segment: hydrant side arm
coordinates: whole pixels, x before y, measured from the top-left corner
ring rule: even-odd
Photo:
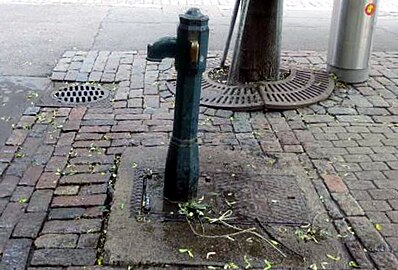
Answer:
[[[149,44],[147,50],[147,58],[145,58],[149,61],[156,62],[160,62],[165,58],[175,58],[177,49],[177,41],[176,37],[163,37],[158,40],[152,44]]]

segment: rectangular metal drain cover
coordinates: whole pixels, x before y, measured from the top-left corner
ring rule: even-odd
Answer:
[[[293,225],[310,223],[310,212],[304,195],[297,184],[294,176],[288,175],[257,174],[241,173],[232,174],[225,172],[203,172],[199,180],[198,198],[203,197],[205,203],[209,204],[215,213],[215,215],[225,213],[228,209],[232,210],[234,220],[230,223],[240,224],[271,223],[291,224]],[[162,169],[158,169],[150,168],[151,174],[150,178],[147,177],[148,167],[146,172],[142,169],[135,170],[135,174],[133,177],[133,187],[131,201],[131,212],[132,216],[139,216],[145,213],[145,209],[150,210],[148,214],[151,218],[169,221],[177,221],[184,220],[184,217],[178,215],[178,205],[173,205],[163,200],[163,183],[164,179]]]

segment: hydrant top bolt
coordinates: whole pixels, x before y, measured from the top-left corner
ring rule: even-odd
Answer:
[[[180,17],[180,22],[185,25],[198,26],[207,26],[209,18],[208,16],[202,14],[200,10],[197,8],[190,8],[185,14],[181,14]]]

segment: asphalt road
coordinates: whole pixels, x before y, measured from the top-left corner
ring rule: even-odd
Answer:
[[[4,144],[5,139],[9,136],[11,125],[17,121],[24,109],[31,102],[25,98],[32,92],[43,92],[50,83],[48,78],[54,65],[65,50],[134,50],[145,51],[147,44],[162,36],[175,34],[179,14],[187,8],[178,6],[150,7],[105,6],[85,5],[56,5],[0,4],[0,137],[0,145]],[[331,9],[310,10],[293,8],[285,10],[284,15],[282,50],[304,50],[323,51],[327,50],[331,13]],[[374,51],[398,51],[398,13],[388,12],[381,12],[375,30]],[[202,6],[201,11],[210,16],[210,26],[211,30],[210,45],[210,50],[222,50],[224,45],[229,25],[231,10],[212,6]]]

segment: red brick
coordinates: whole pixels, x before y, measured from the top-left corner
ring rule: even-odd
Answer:
[[[127,106],[127,101],[116,101],[118,102],[113,102],[113,107],[116,108],[126,108]]]
[[[0,217],[0,223],[2,228],[13,228],[24,214],[25,206],[25,204],[19,203],[20,202],[14,203],[10,202],[7,206]]]
[[[67,132],[69,133],[65,133],[61,134],[61,135],[57,144],[57,146],[67,146],[72,144],[74,140],[76,133],[74,132]]]
[[[73,175],[63,176],[60,181],[61,184],[85,184],[100,183],[104,183],[108,181],[111,174],[107,173],[97,173],[95,174],[77,174]]]
[[[68,131],[78,131],[80,128],[81,121],[79,120],[68,120],[63,126],[62,130],[67,132]]]
[[[150,114],[118,114],[120,115],[116,115],[116,120],[146,120],[150,119]]]
[[[36,117],[34,116],[22,116],[19,121],[16,127],[19,128],[29,128],[35,123],[36,119]]]
[[[86,206],[92,206],[103,205],[106,199],[106,195],[104,194],[99,194],[99,195],[77,196],[57,196],[53,199],[52,206],[53,207],[67,207]]]
[[[303,149],[301,145],[285,145],[283,146],[284,152],[293,153],[302,153],[303,151]]]
[[[89,108],[87,113],[92,114],[109,114],[113,113],[113,108]]]
[[[73,108],[70,113],[69,116],[69,120],[81,120],[86,112],[87,109],[84,107],[76,107],[78,108]]]
[[[324,180],[324,181],[330,192],[335,193],[343,193],[348,191],[348,190],[342,179],[338,176],[334,175],[321,175],[321,176]]]
[[[136,133],[142,132],[146,132],[148,131],[148,127],[141,124],[137,124],[137,122],[131,121],[122,121],[124,122],[120,122],[119,124],[112,127],[112,132],[138,132]]]
[[[115,115],[132,114],[142,114],[143,110],[141,109],[133,108],[135,109],[131,108],[119,108],[114,110]]]
[[[11,162],[14,157],[15,152],[1,152],[0,155],[0,162],[9,163]]]
[[[122,147],[112,147],[108,148],[106,153],[109,155],[112,155],[121,154],[125,151],[126,147],[124,146]]]
[[[73,144],[73,147],[80,148],[85,148],[93,146],[98,147],[109,147],[111,143],[110,141],[104,140],[98,140],[94,141],[78,141]]]
[[[91,133],[78,133],[76,137],[76,141],[81,140],[98,140],[102,139],[103,135],[104,136],[103,134]]]
[[[106,133],[110,131],[110,126],[85,126],[80,129],[81,134],[82,133],[86,132],[89,133]]]
[[[54,153],[53,155],[56,156],[68,156],[71,151],[72,150],[73,150],[72,146],[68,145],[70,146],[59,146],[55,148]]]
[[[102,183],[104,184],[94,185],[89,185],[81,186],[79,193],[80,196],[84,196],[98,194],[105,194],[107,190],[108,184],[106,183]]]
[[[45,223],[41,234],[52,233],[63,233],[61,234],[70,233],[88,233],[88,232],[92,233],[99,232],[101,229],[102,219],[79,219],[77,220],[60,220],[48,221]]]
[[[109,155],[99,154],[93,154],[90,156],[82,156],[84,157],[79,156],[70,159],[70,164],[76,165],[78,164],[82,165],[87,164],[102,164],[100,165],[109,164],[113,164],[114,160],[114,157]]]
[[[31,186],[35,186],[37,182],[43,171],[43,166],[37,165],[32,165],[26,170],[24,175],[19,184],[22,185]]]
[[[71,111],[71,108],[59,108],[56,113],[57,116],[67,117]]]
[[[79,173],[93,173],[93,169],[94,171],[95,172],[107,172],[112,167],[109,165],[96,165],[92,166],[88,165],[69,165],[64,171],[67,175]]]
[[[91,207],[86,209],[83,215],[83,217],[90,218],[102,217],[104,213],[104,208],[101,206],[94,206],[96,207]]]
[[[48,132],[45,137],[44,142],[46,144],[52,145],[56,144],[60,136],[60,130],[57,130],[53,132]]]
[[[36,186],[37,189],[52,189],[56,188],[57,184],[59,180],[60,176],[55,174],[54,172],[44,172],[40,177],[38,182]]]
[[[28,130],[15,129],[9,138],[6,142],[6,145],[12,145],[17,146],[22,145],[26,138],[28,134]]]
[[[262,148],[264,152],[281,152],[282,150],[281,146],[280,145],[277,141],[262,141],[261,144],[261,148]]]
[[[67,163],[68,159],[68,157],[67,156],[53,156],[49,161],[46,166],[45,171],[53,172],[62,171],[65,167]]]
[[[114,119],[114,115],[112,114],[96,114],[92,113],[94,114],[86,114],[83,119],[88,120],[112,120]]]
[[[19,179],[17,176],[7,175],[6,176],[5,175],[0,183],[0,198],[9,197],[11,196],[17,185],[19,181]]]
[[[110,139],[114,140],[115,139],[129,139],[131,138],[131,134],[126,132],[127,133],[107,133],[105,136]]]

